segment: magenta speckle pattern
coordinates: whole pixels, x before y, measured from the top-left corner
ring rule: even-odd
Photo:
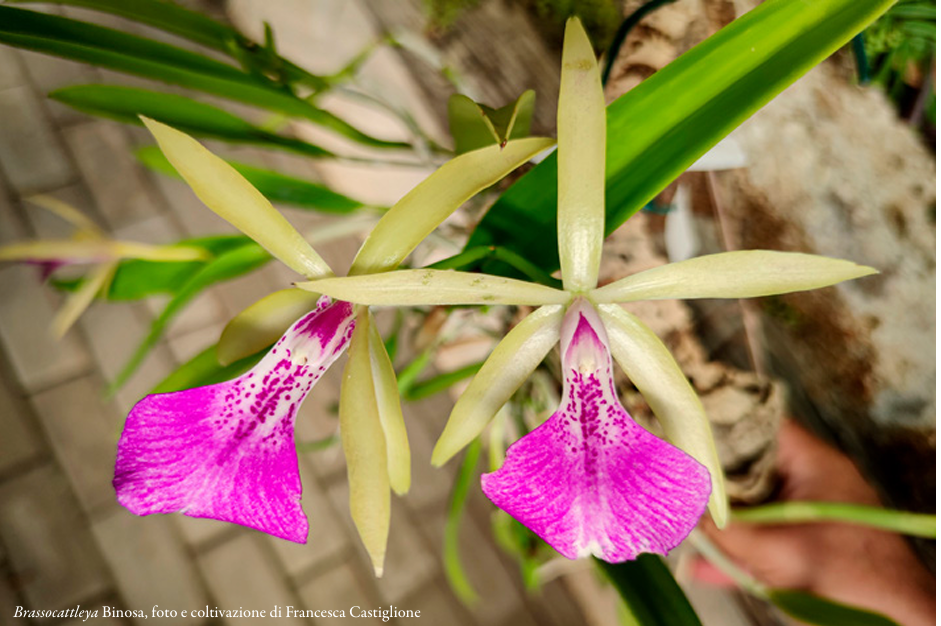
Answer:
[[[574,559],[592,554],[610,563],[634,559],[642,552],[666,554],[687,536],[705,510],[711,488],[708,470],[685,453],[653,435],[634,422],[615,395],[606,331],[593,307],[582,299],[571,305],[562,326],[563,369],[565,374],[562,405],[546,422],[510,446],[502,469],[481,477],[483,491],[492,502],[532,530],[566,558]]]
[[[355,324],[352,305],[322,297],[315,309],[298,320],[252,370],[231,381],[177,392],[149,395],[137,403],[128,416],[119,444],[113,483],[118,501],[135,515],[175,512],[239,524],[291,541],[306,543],[309,525],[300,504],[302,491],[294,440],[294,423],[298,407],[321,375],[349,344]]]

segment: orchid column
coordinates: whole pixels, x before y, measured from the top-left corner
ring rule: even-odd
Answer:
[[[561,347],[564,395],[560,407],[546,422],[509,447],[502,469],[481,478],[484,494],[569,559],[592,554],[611,563],[632,559],[644,551],[665,554],[688,535],[707,506],[719,527],[725,524],[729,506],[708,419],[699,400],[663,343],[639,320],[616,303],[645,299],[713,297],[742,298],[811,289],[874,273],[872,269],[845,261],[801,254],[764,251],[734,252],[702,257],[649,270],[600,288],[596,287],[604,235],[605,112],[598,69],[591,45],[580,23],[573,18],[566,27],[558,116],[559,156],[558,226],[563,289],[481,274],[428,270],[406,270],[375,276],[319,279],[301,286],[336,298],[369,305],[469,304],[541,305],[500,342],[456,405],[434,451],[432,463],[441,465],[477,436],[557,343]],[[613,382],[611,352],[655,412],[671,445],[637,425],[618,401]]]

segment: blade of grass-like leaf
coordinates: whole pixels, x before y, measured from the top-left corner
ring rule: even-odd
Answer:
[[[125,384],[157,342],[170,321],[196,296],[203,290],[213,284],[237,277],[260,267],[272,259],[270,254],[258,245],[251,243],[240,248],[224,253],[206,264],[186,282],[168,303],[161,313],[152,323],[148,334],[122,369],[108,387],[107,395],[111,396]]]
[[[769,0],[735,21],[641,83],[607,108],[606,206],[606,233],[612,232],[709,149],[782,90],[845,43],[893,4],[891,0],[819,0],[812,2]],[[556,242],[557,157],[550,156],[514,184],[490,209],[467,243],[468,248],[484,245],[503,246],[519,254],[551,273],[559,267]],[[489,273],[517,276],[507,265],[490,261],[482,267]]]
[[[408,492],[411,482],[410,464],[411,460],[409,446],[394,369],[374,320],[370,313],[368,348],[379,420],[385,437],[390,487],[400,496]]]
[[[563,284],[566,290],[580,294],[596,287],[604,235],[605,139],[605,105],[600,75],[592,46],[579,20],[571,17],[566,24],[558,108],[558,236]]]
[[[553,347],[558,344],[564,309],[560,306],[544,306],[529,315],[512,329],[496,347],[455,405],[445,427],[432,453],[432,464],[440,467],[462,448],[477,437],[512,395],[538,366]]]
[[[790,524],[814,522],[842,522],[869,526],[903,534],[934,539],[936,535],[936,515],[907,512],[854,504],[823,502],[807,502],[789,501],[733,510],[732,518],[738,521],[763,524]]]
[[[191,277],[204,266],[205,261],[151,261],[136,259],[130,259],[119,262],[115,275],[106,294],[107,299],[116,301],[141,299],[152,295],[174,293]],[[176,242],[176,246],[202,248],[211,258],[225,252],[251,243],[251,239],[242,235],[222,235],[208,237],[184,239]],[[80,280],[53,280],[53,286],[71,292],[78,288]]]
[[[75,60],[87,60],[80,57],[85,54],[90,58],[98,51],[102,58],[113,58],[115,63],[127,63],[129,68],[137,60],[147,61],[153,65],[180,68],[193,72],[255,86],[261,85],[257,78],[250,76],[234,66],[182,48],[98,25],[44,13],[3,6],[0,9],[0,40],[8,39],[15,45],[34,46],[41,51],[53,53],[74,49],[78,56]]]
[[[447,518],[444,531],[443,556],[446,578],[456,596],[467,606],[473,606],[478,602],[479,597],[468,577],[461,561],[459,534],[462,516],[472,480],[478,476],[476,471],[481,451],[480,439],[475,439],[468,447],[455,480],[449,501]]]
[[[598,560],[595,561],[605,573],[629,608],[632,614],[642,626],[701,626],[701,623],[683,591],[678,585],[661,557],[651,554],[641,554],[636,560],[613,564]]]
[[[156,139],[162,151],[204,204],[224,219],[259,243],[280,260],[300,274],[309,277],[320,277],[332,274],[330,268],[293,226],[249,183],[229,165],[186,134],[158,122],[144,118],[144,123]]]
[[[366,239],[353,262],[349,275],[376,273],[393,269],[399,265],[412,250],[453,212],[470,198],[498,181],[542,150],[552,145],[552,140],[543,138],[528,138],[512,141],[502,147],[497,145],[466,153],[448,161],[408,193],[387,212]]]
[[[279,86],[215,60],[169,45],[87,23],[37,12],[0,6],[0,43],[32,50],[196,90],[309,120],[357,142],[378,148],[400,148],[408,145],[382,140],[367,135],[333,114],[316,107]]]
[[[56,0],[56,4],[80,7],[108,13],[143,23],[178,35],[219,51],[226,51],[227,42],[240,36],[237,31],[198,12],[189,10],[174,3],[161,0],[134,0],[130,3],[126,0]],[[9,0],[14,4],[25,4],[43,2],[48,0]]]
[[[804,592],[784,589],[769,589],[766,598],[790,616],[804,623],[820,626],[899,626],[896,622],[881,614],[843,604]]]
[[[318,146],[290,137],[284,137],[264,130],[222,109],[183,96],[131,87],[108,85],[77,85],[56,90],[49,94],[50,98],[86,113],[119,121],[127,124],[142,125],[141,116],[147,117],[198,136],[240,143],[245,143],[289,151],[315,158],[320,158],[333,156],[330,152]]]
[[[363,309],[358,316],[349,351],[349,358],[344,370],[339,409],[341,438],[347,465],[351,514],[360,537],[371,559],[376,576],[382,576],[390,522],[391,502],[387,457],[387,446],[377,409],[368,344],[368,311]]]
[[[110,285],[107,296],[109,300],[135,300],[158,294],[175,293],[194,275],[205,265],[206,261],[160,262],[132,259],[121,262],[118,266],[115,276]],[[180,240],[176,245],[201,248],[214,257],[251,243],[251,239],[243,235],[223,235]]]
[[[285,175],[278,172],[232,161],[226,161],[263,195],[271,201],[283,203],[327,213],[347,214],[363,207],[363,203],[336,192],[321,184],[306,180]],[[147,146],[136,151],[135,156],[148,168],[166,175],[180,177],[157,146]]]
[[[722,467],[717,454],[709,420],[698,396],[668,350],[654,333],[640,320],[617,305],[600,305],[598,309],[608,335],[612,355],[628,377],[641,393],[661,424],[668,440],[691,456],[707,468],[711,476],[712,488],[708,508],[718,528],[725,527],[729,508]]]
[[[165,393],[218,383],[235,378],[251,369],[268,350],[269,346],[252,355],[243,358],[226,366],[221,365],[216,358],[216,346],[212,345],[201,352],[178,368],[154,388],[150,393]]]
[[[517,254],[502,248],[491,246],[482,246],[480,247],[467,249],[457,254],[427,266],[428,269],[463,269],[475,266],[483,259],[491,258],[502,261],[510,265],[529,281],[555,288],[562,288],[561,281],[553,277]]]
[[[525,305],[563,304],[572,298],[569,293],[542,285],[506,278],[447,270],[417,269],[356,276],[326,278],[297,283],[298,287],[326,295],[344,301],[367,305],[393,305],[397,306],[432,305],[510,304]]]
[[[436,346],[433,344],[426,349],[401,369],[397,377],[397,384],[400,395],[405,396],[414,385],[417,384],[417,379],[421,374],[430,364]]]
[[[223,365],[230,364],[276,342],[293,323],[315,308],[320,295],[294,288],[289,288],[274,292],[260,299],[233,317],[223,329],[217,347],[217,359]]]
[[[455,384],[477,374],[477,373],[483,365],[483,361],[465,366],[453,371],[441,374],[417,383],[410,387],[403,397],[406,401],[417,401],[431,396],[446,390]]]
[[[761,250],[752,250],[711,254],[661,266],[634,274],[593,291],[589,297],[594,303],[605,303],[663,299],[722,298],[747,298],[781,294],[830,286],[844,281],[878,273],[875,269],[848,261],[815,255]]]
[[[78,0],[56,0],[57,4],[76,6],[108,13],[139,22],[174,34],[231,56],[243,64],[261,73],[274,73],[275,69],[290,82],[300,82],[318,91],[326,88],[328,84],[324,78],[313,74],[276,55],[272,54],[234,29],[197,12],[164,0]],[[13,3],[45,2],[47,0],[12,0]]]

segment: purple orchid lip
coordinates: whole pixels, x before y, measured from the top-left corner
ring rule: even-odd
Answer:
[[[546,422],[510,446],[502,469],[481,477],[483,491],[492,502],[532,530],[565,557],[572,559],[592,554],[610,563],[630,560],[647,551],[665,555],[689,534],[706,508],[711,486],[708,470],[688,455],[637,425],[618,401],[613,382],[611,359],[604,327],[594,307],[580,298],[568,309],[560,332],[564,377],[562,406]]]
[[[137,515],[178,512],[189,516],[215,519],[243,525],[298,543],[307,543],[308,523],[300,503],[302,491],[294,439],[294,423],[298,407],[321,375],[349,344],[355,323],[352,304],[322,298],[315,309],[298,320],[252,370],[234,380],[184,391],[146,396],[129,413],[118,447],[114,481],[118,502]]]

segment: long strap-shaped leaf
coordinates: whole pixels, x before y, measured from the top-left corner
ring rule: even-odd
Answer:
[[[57,4],[70,5],[109,13],[144,23],[184,37],[201,44],[225,52],[227,41],[235,39],[238,35],[235,30],[200,13],[190,10],[171,2],[155,0],[56,0]],[[43,0],[13,0],[13,3],[22,4],[45,1]]]
[[[711,147],[801,75],[838,49],[893,4],[893,0],[768,0],[668,65],[607,107],[606,230],[611,233]],[[468,246],[499,245],[518,253],[550,273],[559,267],[556,242],[556,159],[553,155],[526,175],[498,199],[470,238]],[[508,266],[491,262],[483,266],[486,272],[514,275]]]
[[[702,626],[699,619],[682,590],[678,585],[661,557],[653,554],[642,554],[634,561],[612,564],[597,560],[598,565],[606,574],[619,593],[637,624],[644,626]]]
[[[242,60],[248,59],[267,65],[276,64],[278,69],[290,80],[297,80],[318,90],[327,87],[327,81],[322,77],[312,74],[253,42],[231,27],[199,13],[165,0],[56,0],[57,4],[76,6],[115,15],[166,31]],[[45,2],[47,0],[11,0],[15,3]]]
[[[65,104],[85,113],[116,120],[128,124],[141,125],[140,116],[151,118],[197,136],[223,140],[230,142],[257,144],[268,148],[285,150],[316,158],[332,157],[332,153],[322,147],[291,137],[287,137],[267,131],[223,109],[179,95],[125,86],[92,84],[71,86],[56,90],[48,94],[49,98]]]
[[[79,21],[31,11],[0,6],[0,42],[197,90],[309,120],[358,142],[376,147],[404,147],[401,143],[385,141],[368,136],[335,115],[316,107],[273,84],[267,83],[234,67],[179,48],[137,36]]]

